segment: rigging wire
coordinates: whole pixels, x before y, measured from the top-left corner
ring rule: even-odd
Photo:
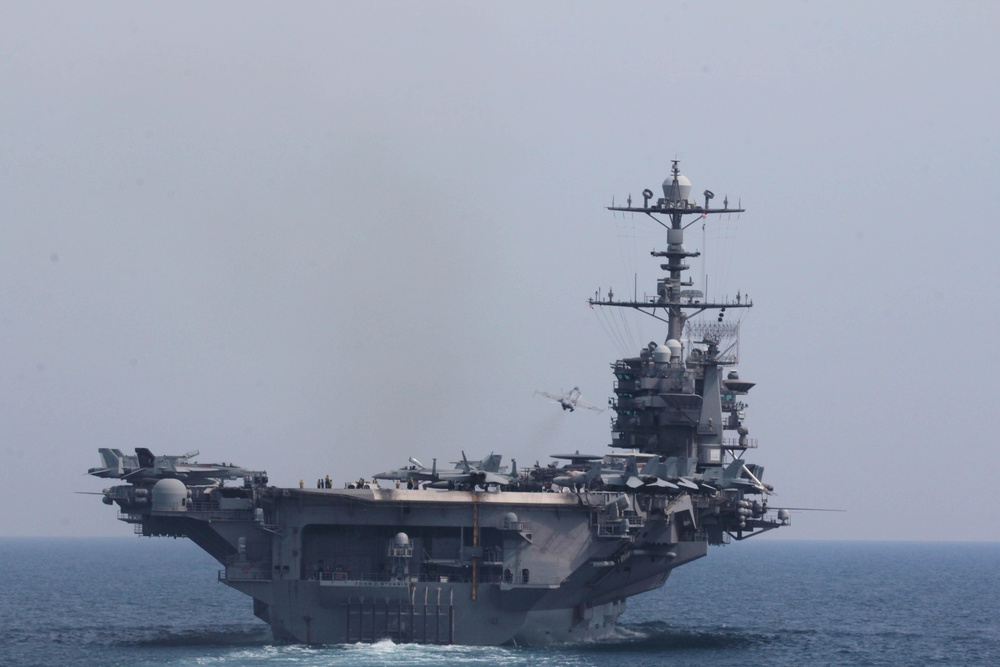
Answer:
[[[718,294],[725,295],[729,287],[728,281],[730,277],[735,254],[736,242],[740,228],[739,221],[739,213],[734,221],[730,215],[724,219],[720,218],[715,228],[714,240],[719,248],[718,257],[716,264],[718,280],[716,284],[720,289]]]
[[[592,311],[594,311],[594,316],[603,331],[604,331],[605,335],[613,341],[613,337],[603,321],[598,311],[598,308],[594,308],[594,306],[591,306]]]
[[[605,333],[612,341],[623,355],[627,354],[627,349],[624,341],[617,330],[617,327],[613,326],[602,306],[598,306],[595,310],[595,315]]]
[[[629,344],[629,350],[633,350],[638,348],[637,342],[629,324],[629,320],[624,314],[621,309],[616,309],[618,318],[622,324],[622,328]]]
[[[616,218],[617,233],[621,262],[626,275],[633,275],[636,270],[636,232],[634,220],[634,216],[630,215],[628,220],[623,219],[619,225]]]
[[[719,229],[719,233],[721,250],[721,260],[720,264],[721,272],[720,276],[721,280],[722,294],[725,295],[729,288],[728,282],[731,271],[731,257],[733,246],[733,234],[734,226],[730,223],[724,222]]]
[[[662,230],[652,229],[648,230],[636,224],[634,214],[623,215],[620,220],[614,215],[622,267],[626,278],[632,289],[631,300],[638,300],[638,267],[639,241],[654,240],[658,243],[662,241]],[[641,318],[634,327],[629,318],[620,311],[612,315],[604,314],[604,321],[607,333],[612,336],[624,355],[632,354],[644,338]]]

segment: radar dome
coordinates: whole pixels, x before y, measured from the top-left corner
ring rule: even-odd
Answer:
[[[408,535],[404,532],[400,532],[395,535],[394,540],[394,546],[399,547],[405,547],[409,546],[410,542]]]
[[[188,490],[184,483],[178,479],[166,478],[158,481],[154,486],[152,490],[152,511],[186,511],[186,503],[188,495]]]
[[[682,346],[681,342],[675,339],[670,339],[666,341],[665,346],[670,350],[670,359],[679,359],[681,356]]]
[[[677,181],[675,185],[673,173],[667,177],[662,185],[665,199],[669,201],[687,201],[691,188],[691,183],[688,178],[678,173],[676,177]]]

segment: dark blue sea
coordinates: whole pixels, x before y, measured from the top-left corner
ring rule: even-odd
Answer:
[[[664,589],[631,599],[617,639],[583,645],[536,648],[474,648],[381,644],[314,647],[273,644],[267,626],[253,618],[250,599],[216,581],[217,563],[185,540],[131,538],[0,538],[0,562],[4,571],[0,609],[0,666],[275,665],[464,665],[550,666],[755,665],[1000,665],[1000,543],[799,542],[756,540],[713,549],[707,558],[676,570]]]

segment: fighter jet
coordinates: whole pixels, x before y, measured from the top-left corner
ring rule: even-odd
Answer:
[[[563,394],[555,394],[543,391],[536,391],[535,395],[542,395],[560,404],[563,410],[573,412],[577,407],[584,408],[598,412],[603,412],[604,410],[597,406],[593,405],[581,400],[581,393],[579,387],[575,387],[570,391]]]
[[[512,477],[499,473],[502,455],[491,454],[480,461],[469,462],[463,450],[462,461],[457,463],[455,469],[438,470],[435,458],[432,463],[432,468],[428,469],[413,457],[409,459],[411,466],[372,475],[374,479],[403,480],[412,480],[418,483],[423,482],[431,489],[453,489],[459,486],[484,486],[495,485],[506,486],[510,484]]]
[[[664,459],[657,457],[650,457],[638,474],[643,481],[653,487],[660,487],[664,489],[672,489],[682,488],[689,491],[699,491],[703,489],[695,479],[697,466],[697,458],[671,457]],[[704,490],[715,490],[710,487]]]
[[[656,460],[656,456],[640,455],[633,454],[624,457],[624,468],[608,470],[601,478],[605,488],[612,489],[659,492],[679,489],[679,485],[651,473],[648,469],[650,461]],[[649,458],[640,473],[638,466],[639,460]]]
[[[568,488],[572,490],[581,490],[595,488],[604,488],[603,478],[605,472],[602,462],[600,460],[591,462],[590,467],[586,470],[569,469],[551,479],[551,483],[555,485]]]
[[[703,484],[719,488],[741,488],[747,493],[762,493],[766,495],[772,495],[773,488],[759,480],[763,475],[763,468],[754,464],[748,464],[739,459],[737,459],[724,468],[711,468],[705,471],[702,476]]]
[[[97,477],[122,479],[132,483],[150,482],[162,478],[175,478],[189,482],[193,481],[207,483],[211,480],[243,480],[249,475],[258,475],[257,471],[250,471],[238,466],[222,464],[200,464],[190,461],[199,454],[199,450],[193,450],[181,455],[154,456],[148,448],[135,448],[136,455],[125,455],[120,449],[99,448],[103,466],[89,469],[88,473]]]
[[[411,480],[415,482],[430,480],[436,478],[437,474],[436,463],[436,457],[433,461],[432,468],[429,469],[413,457],[409,457],[409,461],[411,465],[379,473],[373,475],[373,479],[396,480],[404,481]]]
[[[713,493],[719,489],[741,488],[747,493],[759,493],[770,494],[773,490],[758,479],[763,473],[763,469],[738,459],[723,467],[711,467],[700,473],[697,472],[697,458],[671,457],[661,459],[653,457],[640,469],[639,478],[644,481],[647,489],[651,486],[680,488],[690,491],[701,491]]]
[[[479,470],[495,473],[502,473],[501,465],[502,455],[491,453],[483,459],[476,461],[468,461],[464,459],[464,451],[463,453],[463,461],[454,461],[450,462],[455,466],[455,469],[464,469],[467,464],[472,467]]]
[[[525,475],[530,482],[529,487],[545,488],[552,484],[560,484],[555,480],[560,477],[567,483],[563,486],[570,486],[570,478],[585,474],[592,466],[592,462],[601,462],[602,455],[582,454],[577,450],[574,454],[551,454],[551,458],[569,460],[567,464],[559,465],[555,460],[544,466],[536,461],[534,467],[526,470]]]

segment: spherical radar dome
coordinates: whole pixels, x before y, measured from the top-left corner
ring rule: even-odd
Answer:
[[[186,511],[186,502],[188,494],[187,488],[183,482],[177,479],[167,478],[158,481],[154,486],[152,490],[152,511]]]
[[[681,174],[677,174],[677,182],[675,186],[672,174],[665,179],[662,185],[664,196],[668,201],[687,201],[692,187],[689,179]]]

